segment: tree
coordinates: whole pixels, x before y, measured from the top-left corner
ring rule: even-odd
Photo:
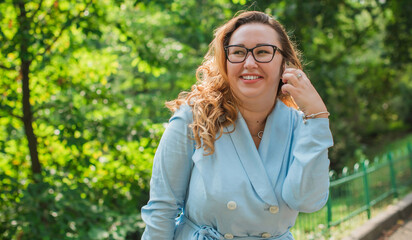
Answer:
[[[22,93],[21,96],[15,95],[9,96],[6,91],[6,99],[2,98],[2,115],[9,115],[20,119],[23,123],[29,149],[31,162],[31,167],[33,175],[41,173],[41,165],[39,159],[37,138],[33,128],[33,101],[31,87],[33,87],[32,76],[37,72],[39,68],[46,65],[50,62],[50,58],[59,51],[56,47],[56,44],[59,40],[71,26],[87,22],[87,16],[96,9],[92,7],[92,1],[86,1],[71,7],[72,1],[58,1],[50,2],[40,1],[36,3],[31,1],[15,0],[15,1],[3,3],[1,16],[4,16],[4,20],[8,21],[8,26],[1,25],[0,32],[0,40],[4,43],[0,50],[3,56],[1,68],[7,71],[11,71],[6,76],[16,76],[18,71],[18,80],[21,84]],[[13,107],[11,102],[16,99],[21,100],[21,109]],[[5,88],[8,89],[12,88],[12,83],[6,81]],[[15,79],[15,77],[11,77],[10,80]],[[94,29],[85,29],[85,31],[90,30]],[[17,112],[22,112],[22,115]]]

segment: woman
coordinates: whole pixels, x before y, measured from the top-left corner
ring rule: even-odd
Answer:
[[[242,13],[219,28],[202,65],[197,72],[198,83],[187,93],[180,94],[179,98],[166,104],[174,113],[160,143],[155,156],[151,184],[150,200],[141,213],[146,226],[142,239],[272,239],[294,239],[289,230],[294,225],[298,212],[311,212],[319,210],[327,202],[329,182],[328,173],[329,162],[326,150],[333,144],[329,126],[327,109],[321,98],[303,71],[298,56],[283,27],[275,20],[264,13],[252,11]]]

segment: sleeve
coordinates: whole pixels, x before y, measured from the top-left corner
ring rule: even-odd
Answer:
[[[292,139],[291,157],[292,157],[282,190],[282,197],[289,207],[300,212],[313,212],[322,208],[327,201],[329,192],[329,169],[328,148],[333,145],[332,135],[329,128],[329,119],[323,118],[310,119],[304,124],[302,117],[297,116],[297,122]]]
[[[152,177],[150,183],[150,198],[148,204],[143,207],[141,211],[142,220],[146,223],[146,227],[141,240],[164,239],[173,239],[175,227],[175,219],[181,211],[183,207],[190,178],[191,170],[193,165],[192,156],[194,149],[194,141],[189,138],[190,129],[188,125],[191,121],[191,111],[187,110],[188,106],[181,107],[170,120],[168,125],[162,137],[157,150],[155,154],[152,173]]]

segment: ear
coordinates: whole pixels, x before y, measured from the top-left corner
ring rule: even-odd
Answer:
[[[282,61],[282,63],[280,71],[280,75],[282,75],[285,70],[286,70],[287,62],[284,58]]]
[[[290,62],[285,59],[284,62],[283,67],[285,71],[286,69],[286,68],[290,66]]]

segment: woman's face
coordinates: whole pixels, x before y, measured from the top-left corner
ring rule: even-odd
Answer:
[[[280,79],[280,72],[282,61],[282,55],[277,50],[271,62],[265,63],[261,63],[256,61],[250,52],[248,54],[245,61],[240,63],[232,63],[227,60],[227,72],[231,89],[239,100],[243,103],[250,101],[258,100],[274,102],[275,101]],[[250,23],[241,26],[233,32],[230,40],[229,45],[241,45],[249,49],[250,49],[262,44],[267,44],[274,45],[282,49],[279,41],[278,34],[273,28],[268,25],[259,23]]]

